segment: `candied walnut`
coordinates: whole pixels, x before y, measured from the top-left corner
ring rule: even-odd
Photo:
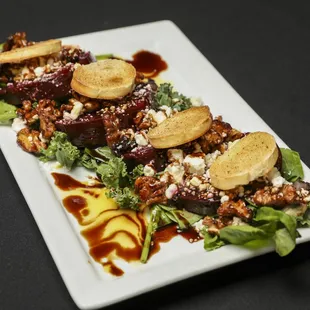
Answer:
[[[105,114],[104,112],[103,120],[104,126],[106,133],[106,138],[108,146],[112,147],[114,144],[118,142],[121,135],[121,132],[119,128],[120,126],[119,118],[113,113],[107,112]]]
[[[28,41],[27,42],[26,33],[24,32],[17,32],[13,35],[9,36],[3,46],[3,51],[9,51],[13,49],[25,47],[34,44],[34,42]]]
[[[141,200],[147,204],[147,205],[151,205],[157,203],[163,203],[163,204],[167,203],[167,197],[165,196],[165,192],[167,188],[167,184],[158,180],[158,179],[152,177],[148,177],[144,176],[145,177],[138,177],[136,181],[135,182],[135,192],[140,195]]]
[[[216,213],[220,216],[231,217],[236,216],[242,219],[244,219],[248,220],[252,218],[253,214],[252,210],[246,206],[245,202],[241,200],[236,201],[238,202],[230,201],[228,201],[221,204]]]
[[[39,154],[41,149],[46,149],[46,144],[42,142],[39,138],[40,133],[39,132],[34,130],[32,132],[29,128],[25,128],[21,130],[20,130],[17,135],[17,142],[24,151],[32,153]]]
[[[206,216],[203,220],[203,225],[207,226],[208,228],[208,233],[210,233],[212,235],[217,235],[219,234],[219,230],[223,228],[232,224],[233,222],[234,221],[230,218],[226,217],[213,218],[209,216]]]
[[[285,184],[285,185],[281,187],[277,187],[267,186],[262,189],[257,191],[252,198],[254,203],[259,206],[274,206],[283,207],[287,205],[292,205],[299,204],[303,203],[303,198],[299,196],[297,191],[294,186],[289,184]]]
[[[211,127],[207,133],[201,137],[198,141],[204,153],[211,153],[218,149],[222,152],[223,150],[222,143],[227,142],[231,142],[241,138],[245,135],[244,134],[232,128],[230,124],[222,121],[221,117],[213,120]]]
[[[55,131],[56,131],[55,121],[60,118],[62,114],[56,107],[56,102],[53,100],[45,99],[41,99],[38,104],[36,108],[37,111],[39,116],[40,124],[40,131],[42,132],[42,136],[46,139],[50,139]]]

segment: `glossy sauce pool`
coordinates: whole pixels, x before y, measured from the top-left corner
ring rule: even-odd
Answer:
[[[102,265],[105,271],[115,276],[122,276],[124,272],[114,264],[115,259],[122,259],[128,262],[139,261],[146,233],[146,224],[145,213],[132,211],[127,209],[119,209],[113,200],[106,197],[106,190],[101,183],[95,181],[94,185],[90,185],[78,181],[68,175],[59,173],[52,173],[56,186],[63,192],[63,205],[67,211],[75,217],[81,227],[81,234],[87,241],[89,248],[89,252],[93,259]],[[192,243],[198,241],[200,238],[196,231],[192,228],[186,231],[179,232],[176,225],[170,225],[159,230],[154,233],[149,258],[160,250],[160,244],[167,242],[179,235]]]
[[[161,56],[155,53],[143,50],[136,52],[133,56],[132,55],[133,60],[126,60],[127,62],[132,64],[136,69],[137,71],[142,73],[144,74],[146,78],[153,78],[157,76],[163,71],[165,71],[168,67],[167,63],[163,60]]]

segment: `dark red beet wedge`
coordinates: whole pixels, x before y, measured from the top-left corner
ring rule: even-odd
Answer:
[[[95,115],[89,114],[74,120],[61,120],[56,122],[56,129],[66,133],[73,144],[79,147],[87,147],[92,148],[94,147],[106,145],[106,141],[105,132],[103,121],[103,115]]]

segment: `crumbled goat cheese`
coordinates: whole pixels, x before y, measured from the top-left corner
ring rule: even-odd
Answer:
[[[193,106],[196,107],[203,106],[204,104],[203,100],[201,99],[203,98],[197,97],[191,97],[190,100]]]
[[[20,118],[15,118],[13,121],[12,125],[12,129],[16,132],[18,132],[24,128],[28,127],[26,125],[26,121],[25,121]]]
[[[177,162],[182,163],[183,163],[184,158],[183,151],[184,150],[178,149],[169,149],[167,153],[169,162],[179,161]]]
[[[177,185],[173,184],[170,184],[167,189],[166,188],[165,194],[168,199],[170,199],[177,193],[178,189]]]
[[[29,71],[28,67],[24,66],[22,69],[21,74],[24,75],[29,74],[30,71]]]
[[[190,184],[197,187],[203,182],[199,179],[200,178],[194,177],[190,180]]]
[[[161,111],[158,111],[154,116],[154,120],[155,120],[157,124],[160,124],[161,123],[167,118],[165,113]]]
[[[229,196],[225,195],[223,196],[222,196],[220,200],[222,204],[223,203],[229,201]]]
[[[194,229],[199,233],[205,226],[203,224],[203,219],[202,219],[197,222],[193,224]]]
[[[145,165],[147,166],[144,166],[143,172],[145,176],[150,176],[150,177],[154,176],[156,172],[153,168],[153,167],[149,165]]]
[[[172,109],[168,106],[164,105],[160,107],[160,110],[164,111],[167,117],[170,117],[172,113]]]
[[[192,155],[187,155],[184,160],[184,164],[188,170],[189,173],[195,173],[199,175],[203,175],[205,171],[206,165],[204,159],[200,157],[190,156]]]
[[[218,150],[215,151],[215,152],[207,154],[205,157],[205,161],[207,165],[208,169],[212,164],[217,158],[217,157],[221,155],[221,152]]]
[[[183,166],[178,164],[179,163],[172,163],[166,167],[165,171],[169,173],[177,183],[181,183],[183,182],[183,178],[185,171]]]
[[[237,217],[233,217],[232,227],[233,226],[237,226],[246,225],[246,223],[241,219]]]
[[[50,140],[45,139],[42,134],[40,131],[39,138],[43,143],[46,143]]]
[[[148,145],[148,141],[147,140],[144,136],[143,134],[139,133],[135,133],[135,139],[136,143],[140,146],[144,146]]]
[[[34,69],[34,72],[37,77],[38,77],[42,76],[44,72],[44,68],[42,67],[38,67]]]
[[[273,167],[269,172],[267,175],[268,180],[272,183],[272,185],[276,187],[280,187],[284,184],[285,184],[289,183],[282,177],[280,173],[276,167]]]
[[[208,188],[208,184],[204,183],[203,183],[199,185],[199,191],[203,191],[207,189]]]
[[[69,113],[65,111],[63,114],[63,118],[66,120],[76,120],[79,116],[81,113],[83,108],[83,104],[80,102],[75,100],[73,108],[70,113]]]

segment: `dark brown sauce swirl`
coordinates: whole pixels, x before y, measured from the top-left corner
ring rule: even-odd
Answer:
[[[138,71],[144,73],[144,75],[148,78],[152,78],[158,76],[160,72],[161,72],[167,69],[168,67],[167,63],[161,58],[161,56],[155,53],[143,50],[136,52],[133,56],[133,60],[127,60],[127,62],[132,64],[136,69]]]

